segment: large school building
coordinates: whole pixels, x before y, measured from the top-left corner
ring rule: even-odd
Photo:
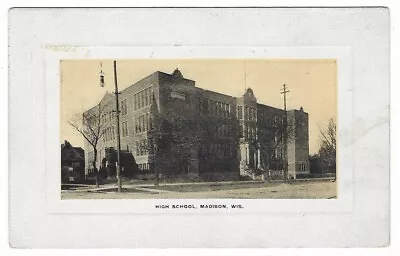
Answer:
[[[303,109],[286,111],[259,103],[252,89],[248,88],[242,97],[235,97],[196,87],[195,81],[185,78],[177,68],[171,75],[158,71],[144,78],[119,93],[121,150],[126,154],[131,154],[135,162],[121,163],[128,170],[132,164],[137,165],[141,173],[153,173],[157,168],[162,175],[183,175],[199,177],[215,177],[222,176],[236,178],[240,175],[248,175],[257,171],[268,172],[271,177],[283,175],[284,162],[287,158],[288,167],[287,178],[294,179],[301,174],[309,174],[309,157],[308,114]],[[115,96],[107,92],[98,105],[87,111],[84,115],[99,115],[103,134],[98,146],[98,162],[103,163],[109,159],[109,152],[116,148],[115,102]],[[92,160],[94,156],[93,150],[86,141],[85,148],[86,174],[93,168]],[[284,138],[285,134],[287,138],[287,150],[284,150]],[[101,112],[99,112],[99,106],[106,106]],[[286,126],[284,120],[287,115]]]

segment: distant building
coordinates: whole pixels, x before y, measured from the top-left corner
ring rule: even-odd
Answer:
[[[120,92],[120,113],[121,149],[131,153],[142,173],[152,173],[157,167],[163,175],[180,175],[209,177],[213,178],[221,176],[236,178],[241,174],[246,175],[253,170],[270,170],[271,176],[282,175],[284,154],[282,138],[283,134],[277,127],[282,127],[284,114],[283,110],[258,103],[252,89],[248,88],[242,97],[234,97],[195,87],[195,81],[183,77],[182,73],[177,69],[171,74],[157,71]],[[308,114],[301,109],[287,111],[288,127],[293,127],[288,140],[288,178],[296,178],[296,175],[309,173],[309,163]],[[114,114],[115,98],[113,94],[107,93],[98,104],[110,106],[101,116],[101,123],[105,125],[104,135],[99,144],[98,159],[104,159],[107,148],[116,147],[116,135]],[[94,153],[86,142],[86,173],[93,169],[91,162]],[[95,113],[96,106],[84,114]]]
[[[85,178],[85,155],[84,150],[80,147],[73,147],[68,141],[64,141],[61,145],[61,179],[63,183],[70,182],[74,182],[82,180]]]

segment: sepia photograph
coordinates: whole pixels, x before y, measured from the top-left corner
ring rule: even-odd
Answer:
[[[60,61],[61,110],[60,116],[61,172],[61,199],[149,199],[175,198],[209,199],[216,198],[247,199],[333,199],[337,198],[336,173],[336,94],[337,68],[335,59],[161,59],[139,59],[97,60],[72,59]]]

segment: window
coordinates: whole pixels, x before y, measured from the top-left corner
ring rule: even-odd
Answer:
[[[230,113],[230,105],[229,104],[225,104],[225,111],[226,117],[229,117]]]
[[[122,136],[124,137],[128,136],[128,131],[127,122],[122,122]]]
[[[139,124],[139,132],[143,132],[144,131],[143,128],[143,116],[139,116],[138,118]]]
[[[146,116],[144,115],[141,116],[142,120],[142,132],[145,132],[146,130]]]
[[[121,113],[122,115],[126,115],[127,113],[127,100],[125,99],[121,101]]]
[[[249,118],[252,122],[254,119],[254,110],[255,109],[251,108],[249,110]]]
[[[138,118],[136,117],[135,116],[134,123],[135,128],[134,129],[135,133],[138,133],[138,128],[139,130],[138,125]]]
[[[238,106],[238,119],[243,119],[243,107],[242,106]]]
[[[144,106],[147,106],[148,104],[148,88],[143,91],[144,95]]]
[[[252,120],[252,109],[253,108],[249,107],[247,109],[247,118],[248,120]]]
[[[153,96],[153,89],[151,86],[149,89],[148,98],[149,96],[148,103],[150,106],[152,104]]]
[[[243,126],[244,125],[240,125],[239,128],[239,137],[242,138],[243,138],[244,131]]]
[[[298,171],[301,172],[305,172],[306,170],[306,164],[303,162],[299,162],[298,165]]]
[[[149,123],[149,115],[150,114],[146,113],[145,118],[146,128],[145,126],[146,130],[147,131],[148,131],[150,127],[148,126],[150,126]]]
[[[143,141],[140,141],[139,144],[139,155],[143,155]]]
[[[225,103],[222,103],[222,116],[225,117],[227,116],[226,105]]]
[[[198,109],[200,113],[203,113],[203,104],[202,106],[203,102],[202,104],[202,99],[199,97],[197,97],[198,105]]]
[[[134,110],[137,110],[138,108],[138,96],[136,93],[134,96]]]

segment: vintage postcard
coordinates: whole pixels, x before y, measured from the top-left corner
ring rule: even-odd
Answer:
[[[64,8],[45,10],[22,9],[10,11],[10,164],[10,244],[15,247],[89,248],[166,247],[346,247],[384,246],[389,243],[389,179],[388,156],[389,14],[385,8],[202,8],[72,9]]]
[[[341,133],[339,128],[349,126],[345,116],[338,118],[338,96],[345,100],[352,92],[339,93],[339,88],[349,86],[345,71],[339,78],[338,71],[349,67],[349,49],[337,47],[325,48],[325,54],[306,48],[209,48],[196,47],[154,48],[123,48],[124,56],[119,48],[59,48],[55,50],[47,47],[48,75],[49,84],[58,83],[50,88],[59,94],[59,114],[58,165],[61,171],[49,173],[52,182],[47,188],[58,193],[50,193],[51,212],[102,212],[111,210],[100,205],[104,202],[121,205],[110,209],[126,212],[163,212],[167,211],[200,212],[211,208],[217,211],[265,211],[268,204],[282,205],[273,210],[344,211],[351,209],[352,187],[344,186],[352,177],[337,160],[341,153],[350,158],[351,154],[346,153],[346,134]],[[117,199],[133,200],[129,207]],[[350,108],[345,103],[342,108]]]

